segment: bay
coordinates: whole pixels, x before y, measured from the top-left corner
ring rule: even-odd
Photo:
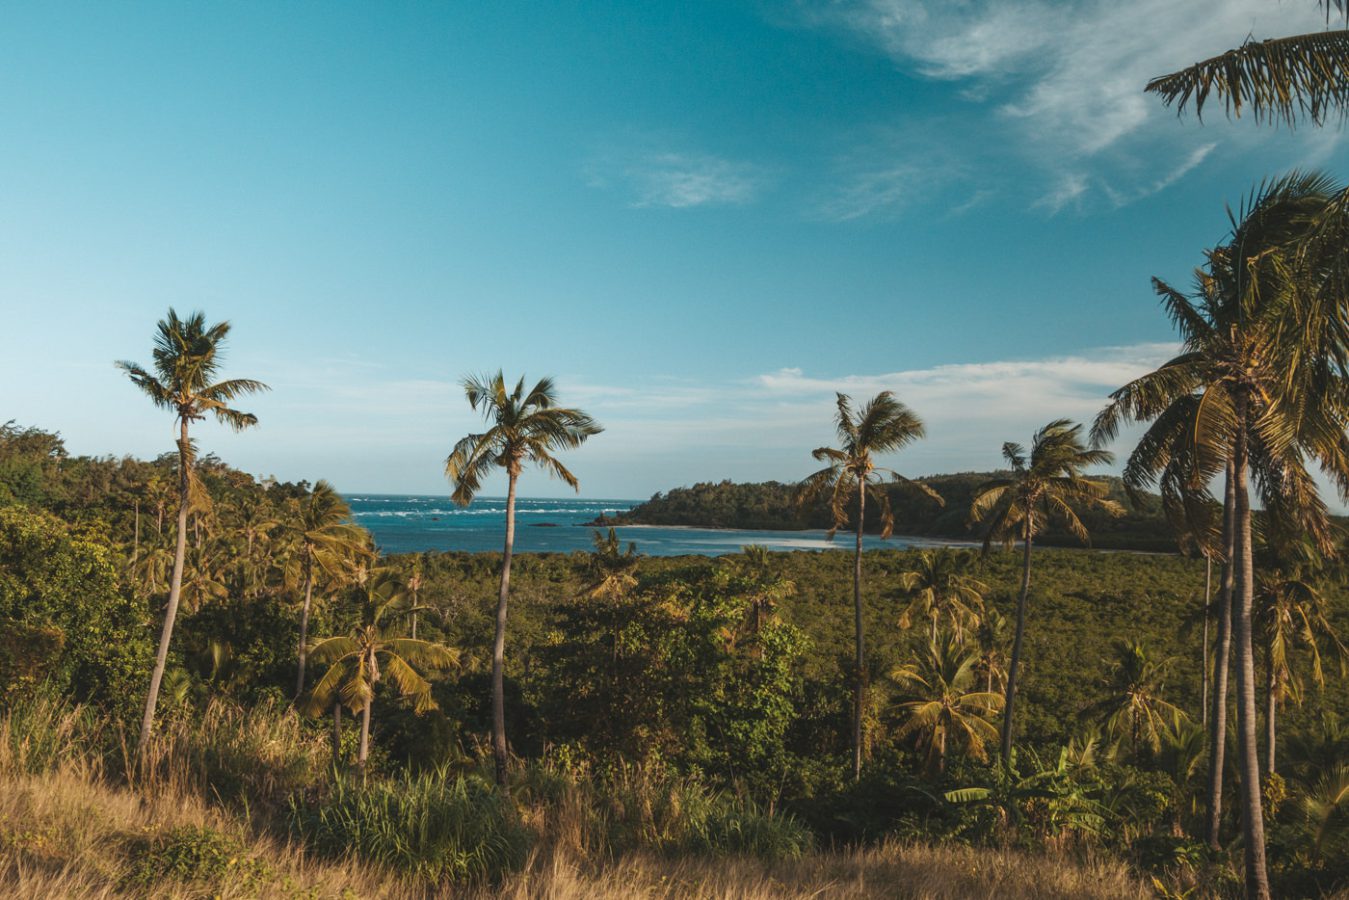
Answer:
[[[356,523],[369,530],[385,554],[433,551],[496,552],[502,551],[505,521],[505,499],[484,497],[465,508],[456,507],[447,496],[356,493],[347,496]],[[841,533],[831,542],[823,530],[785,531],[652,526],[623,526],[616,529],[622,542],[635,542],[639,553],[654,556],[700,555],[713,556],[737,553],[746,545],[755,544],[774,550],[847,550],[853,547],[853,536]],[[566,553],[592,550],[594,529],[583,525],[602,514],[609,515],[626,511],[641,501],[616,499],[542,498],[517,498],[515,551],[519,553]],[[936,547],[954,543],[940,540],[896,535],[885,541],[869,535],[863,544],[868,548]]]

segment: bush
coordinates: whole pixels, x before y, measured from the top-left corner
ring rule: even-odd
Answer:
[[[813,838],[809,830],[793,817],[760,807],[750,799],[720,793],[711,797],[709,802],[690,810],[682,849],[696,853],[751,855],[766,860],[798,859],[812,846]]]
[[[744,795],[710,790],[699,778],[675,775],[660,765],[616,765],[605,772],[597,772],[582,761],[573,770],[554,762],[528,766],[517,781],[520,802],[531,810],[531,820],[546,837],[583,856],[608,858],[643,849],[668,854],[746,855],[772,860],[800,857],[814,842],[810,830],[794,817],[763,808]]]
[[[166,878],[186,882],[219,882],[227,879],[234,886],[249,887],[267,879],[271,873],[265,862],[250,857],[246,846],[239,839],[203,826],[185,825],[133,844],[131,855],[131,869],[127,879],[130,886],[147,888],[157,885]]]
[[[354,780],[340,779],[330,794],[311,806],[296,798],[291,802],[291,827],[316,852],[337,858],[349,853],[428,882],[494,883],[523,866],[530,843],[529,832],[523,827],[508,799],[478,777],[452,777],[444,769],[394,779],[372,781],[365,786]]]

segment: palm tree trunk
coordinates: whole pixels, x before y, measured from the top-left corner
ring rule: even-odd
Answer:
[[[168,602],[143,716],[137,750],[142,754],[146,751],[153,729],[158,695],[166,666],[168,653],[179,604],[185,558],[190,480],[190,450],[187,419],[180,417],[179,461],[179,506],[174,563],[172,572]]]
[[[861,597],[862,563],[866,486],[865,481],[859,477],[858,486],[859,493],[854,568],[854,592],[855,648],[853,746],[853,774],[855,780],[860,780],[863,740],[863,717],[865,706],[865,658],[863,613]]]
[[[358,759],[358,765],[363,777],[365,773],[368,754],[369,735],[373,698],[373,693],[365,705],[362,714]]]
[[[332,750],[334,768],[339,768],[341,761],[341,702],[334,702],[333,711]]]
[[[1247,419],[1245,398],[1239,396],[1237,406],[1237,425],[1234,467],[1237,480],[1236,501],[1237,525],[1237,589],[1233,620],[1233,630],[1236,643],[1237,709],[1239,760],[1245,864],[1246,896],[1252,900],[1268,900],[1270,893],[1266,865],[1260,774],[1256,728],[1256,693],[1251,621],[1254,587],[1252,532],[1252,519],[1247,482]]]
[[[1002,763],[1005,768],[1010,770],[1013,735],[1013,715],[1016,696],[1017,680],[1022,651],[1029,589],[1031,576],[1032,537],[1028,512],[1023,532],[1024,545],[1022,582],[1018,600],[1016,627],[1007,676],[1005,702],[1001,742]]]
[[[1211,604],[1212,562],[1210,553],[1205,551],[1205,567],[1204,618],[1201,657],[1201,724],[1207,725],[1210,672],[1210,656],[1209,639]]]
[[[493,649],[492,678],[492,703],[493,725],[492,738],[496,784],[504,786],[506,782],[507,752],[504,712],[504,652],[510,577],[515,521],[515,504],[518,473],[510,470],[509,477],[506,516],[506,528]]]
[[[1272,776],[1276,770],[1275,766],[1276,724],[1278,681],[1276,677],[1272,659],[1268,659],[1267,653],[1268,668],[1266,676],[1266,744],[1267,749],[1266,774]]]
[[[303,694],[304,688],[307,654],[307,634],[312,600],[313,580],[313,563],[312,550],[307,547],[305,551],[305,594],[302,610],[299,639],[298,656],[298,668],[295,695],[297,699]]]
[[[1232,632],[1231,626],[1236,556],[1236,479],[1230,459],[1225,476],[1223,532],[1222,536],[1225,558],[1221,572],[1216,643],[1213,666],[1213,688],[1208,722],[1209,760],[1207,796],[1206,840],[1213,850],[1221,850],[1222,794],[1226,747],[1229,667]]]

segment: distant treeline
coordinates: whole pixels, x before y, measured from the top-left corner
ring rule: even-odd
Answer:
[[[800,508],[795,501],[796,484],[779,482],[739,483],[728,481],[706,482],[661,492],[624,513],[606,518],[604,524],[629,524],[775,530],[827,529],[833,521],[825,500]],[[982,541],[984,535],[978,526],[969,526],[970,503],[979,485],[1007,473],[966,473],[926,476],[919,480],[937,492],[946,502],[939,504],[912,487],[897,483],[888,488],[895,519],[894,534]],[[1110,485],[1110,497],[1127,506],[1127,514],[1117,519],[1096,510],[1084,510],[1082,518],[1092,538],[1092,546],[1103,549],[1173,552],[1178,549],[1174,535],[1163,514],[1159,497],[1146,494],[1137,505],[1130,502],[1119,478],[1101,478]],[[1056,546],[1077,546],[1079,541],[1055,526],[1036,539],[1041,544]],[[866,531],[873,534],[881,531],[879,512],[872,506],[867,509]]]

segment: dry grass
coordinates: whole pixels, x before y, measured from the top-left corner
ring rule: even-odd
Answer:
[[[962,847],[938,848],[892,844],[854,852],[810,854],[798,861],[764,864],[751,859],[670,859],[631,855],[592,873],[562,857],[535,860],[528,871],[491,895],[517,900],[614,900],[637,897],[664,900],[695,898],[711,900],[774,900],[792,898],[827,900],[863,900],[867,898],[946,900],[1061,898],[1125,900],[1149,898],[1155,895],[1118,863],[1089,860],[1085,862]]]
[[[359,897],[419,900],[429,894],[424,888],[354,862],[315,860],[289,846],[246,833],[239,823],[193,797],[161,795],[147,798],[90,781],[81,774],[58,771],[41,775],[4,777],[0,791],[0,894],[18,898],[80,897],[111,898],[151,896],[171,898],[317,897]],[[851,853],[814,853],[799,860],[770,865],[747,859],[679,859],[633,854],[595,870],[563,854],[534,856],[526,870],[499,887],[474,893],[522,900],[723,898],[729,900],[884,898],[1144,898],[1152,895],[1119,864],[1096,861],[1079,862],[988,850],[890,845]],[[238,880],[229,873],[197,881],[160,880],[153,884],[136,883],[137,853],[147,839],[188,824],[236,837],[262,867],[262,875]]]
[[[1153,894],[1120,863],[957,847],[890,845],[848,852],[808,852],[797,859],[766,862],[746,857],[670,856],[643,851],[614,855],[595,848],[582,821],[586,803],[556,803],[549,813],[526,811],[526,820],[540,833],[525,869],[498,886],[470,891],[437,890],[380,868],[346,859],[321,859],[270,837],[264,827],[253,828],[237,806],[207,803],[201,773],[216,770],[220,753],[241,762],[264,756],[284,774],[275,785],[263,771],[247,787],[268,794],[303,778],[289,768],[318,749],[289,743],[298,736],[284,720],[249,724],[220,713],[202,729],[220,749],[207,754],[188,731],[174,732],[134,789],[106,777],[100,757],[90,749],[87,721],[80,712],[55,705],[0,718],[0,896],[20,898],[314,898],[381,898],[411,900],[445,896],[502,897],[520,900],[606,900],[621,898],[736,900],[882,898],[1147,898]]]

